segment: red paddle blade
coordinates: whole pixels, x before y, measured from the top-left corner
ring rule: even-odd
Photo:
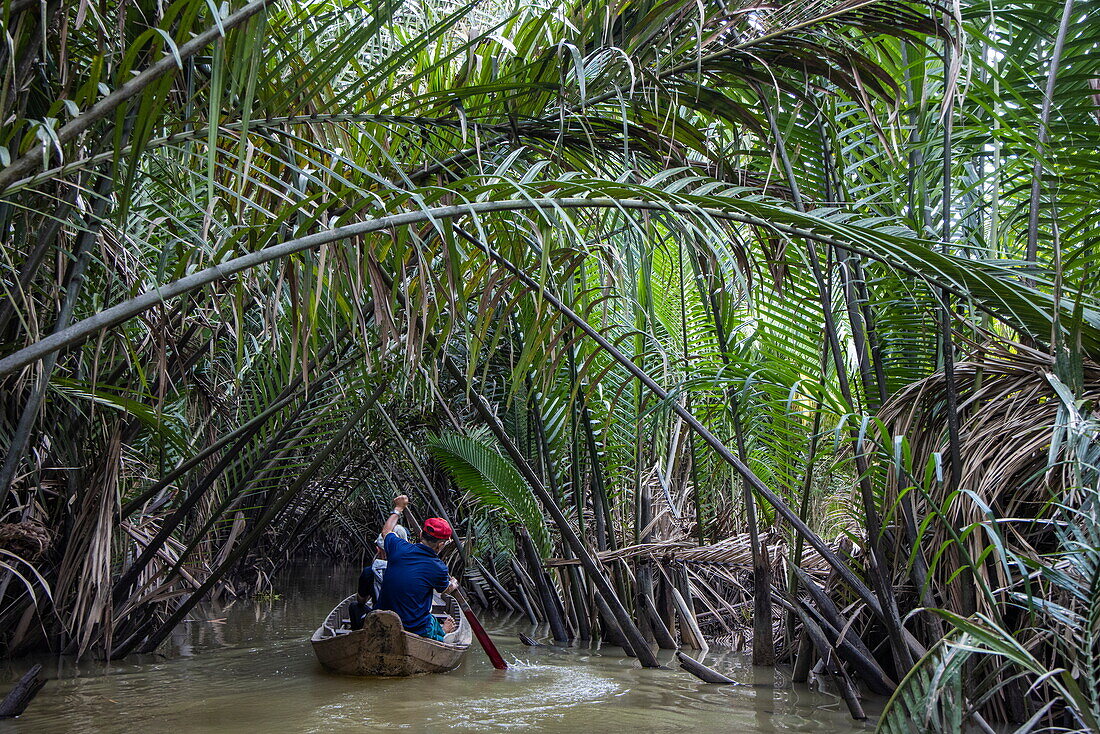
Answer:
[[[499,670],[504,670],[508,667],[486,631],[484,629],[472,611],[468,606],[464,606],[463,612],[481,646],[482,646],[494,667]]]

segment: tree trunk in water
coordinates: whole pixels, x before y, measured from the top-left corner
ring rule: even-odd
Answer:
[[[583,641],[588,641],[592,639],[592,635],[590,621],[591,615],[586,602],[585,588],[580,569],[570,566],[567,571],[570,580],[569,589],[575,616],[578,638]]]
[[[672,597],[671,590],[672,586],[667,574],[662,567],[658,566],[661,571],[657,579],[657,588],[658,598],[654,600],[659,602],[657,609],[660,619],[669,631],[674,640],[676,636],[676,618],[675,603]]]
[[[652,604],[652,577],[649,562],[643,559],[638,562],[635,576],[636,580],[634,602],[635,614],[640,628],[647,642],[653,642],[657,640],[655,632],[650,616],[647,612],[647,599]]]
[[[512,560],[512,568],[515,579],[515,587],[524,611],[532,625],[536,626],[540,624],[541,620],[531,602],[526,591],[522,576],[522,572],[514,557]]]
[[[652,596],[648,596],[642,595],[641,598],[645,611],[649,618],[657,643],[661,649],[677,649],[678,646],[673,635],[659,613]]]
[[[803,629],[798,636],[798,642],[792,674],[792,682],[801,683],[807,682],[811,668],[813,667],[814,651],[813,645],[808,635]]]
[[[601,628],[601,641],[613,645],[621,647],[626,651],[628,655],[635,656],[630,644],[618,623],[610,607],[598,590],[595,595],[595,600]]]
[[[503,603],[510,611],[525,615],[526,611],[505,588],[496,577],[494,570],[486,567],[475,559],[474,562],[477,567],[484,578]]]
[[[260,538],[275,517],[312,478],[329,457],[338,444],[342,442],[385,391],[387,385],[383,384],[374,389],[341,427],[337,434],[316,452],[312,462],[302,472],[297,479],[283,494],[279,501],[269,508],[246,536],[221,564],[214,568],[200,586],[177,607],[169,617],[160,624],[141,646],[142,652],[152,652],[205,596],[225,574]],[[118,659],[128,654],[137,642],[132,642],[123,647],[109,651],[109,659]]]
[[[867,718],[859,701],[857,694],[851,681],[843,669],[834,649],[829,644],[819,626],[798,606],[797,600],[792,600],[798,613],[802,620],[804,628],[809,638],[817,649],[823,662],[826,673],[833,682],[846,704],[853,719],[858,720],[863,720]]]
[[[775,652],[771,601],[772,585],[771,560],[767,546],[760,544],[759,553],[754,553],[754,600],[752,661],[754,665],[771,666],[775,664]]]
[[[521,542],[521,547],[526,557],[527,565],[536,587],[554,642],[568,643],[572,639],[562,618],[556,591],[552,587],[550,580],[542,566],[542,562],[526,528],[519,526],[518,531]]]
[[[871,553],[870,573],[874,594],[859,592],[871,605],[870,597],[874,597],[873,607],[884,624],[890,639],[890,647],[899,671],[908,671],[915,662],[901,619],[881,540],[881,521],[875,495],[868,476],[868,468],[863,446],[863,439],[856,428],[850,427],[848,432],[852,443],[857,477],[865,518],[867,546]],[[841,348],[832,308],[831,294],[822,273],[817,249],[813,240],[806,239],[808,261],[817,287],[826,332],[826,350],[831,353],[841,393],[851,410],[856,410],[856,404],[851,391],[846,363],[846,353]],[[772,107],[757,87],[768,122],[776,151],[782,164],[793,196],[796,209],[806,211]],[[851,587],[850,568],[829,562]]]
[[[690,602],[681,593],[678,589],[672,587],[672,594],[681,619],[681,635],[685,644],[691,648],[706,651],[709,647],[700,629]]]
[[[669,394],[601,334],[544,287],[489,246],[460,229],[456,229],[457,233],[475,245],[491,259],[517,278],[569,319],[577,329],[585,333],[657,397],[668,404],[670,409],[683,419],[723,460],[735,468],[757,493],[764,497],[772,506],[838,573],[845,582],[893,632],[898,633],[901,627],[895,604],[889,610],[839,555],[799,517],[793,509],[742,462],[707,428],[674,400],[670,400]],[[579,545],[580,541],[556,506],[547,510],[555,511]],[[923,648],[913,639],[903,653]],[[548,500],[540,483],[536,492],[542,501]],[[886,598],[893,603],[892,589],[887,589]],[[494,421],[499,422],[486,408],[482,408]],[[911,640],[901,632],[903,643]],[[465,384],[464,376],[458,373],[458,378]],[[654,657],[654,666],[659,665]]]
[[[852,664],[873,692],[880,695],[890,695],[897,686],[883,670],[868,647],[843,617],[833,601],[826,592],[803,572],[795,569],[799,580],[813,601],[816,614],[820,616],[820,625],[839,655]]]

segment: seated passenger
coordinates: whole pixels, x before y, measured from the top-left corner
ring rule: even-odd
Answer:
[[[376,555],[369,568],[364,568],[359,581],[359,594],[370,599],[372,603],[376,603],[380,595],[383,581],[388,562],[388,557],[384,548],[384,538],[380,533],[375,540]],[[408,541],[408,531],[404,526],[396,525],[393,531],[401,540]]]
[[[452,537],[452,530],[448,522],[441,518],[430,518],[425,521],[420,542],[414,544],[400,538],[394,530],[400,517],[408,503],[408,498],[403,494],[395,499],[395,507],[382,529],[387,565],[380,595],[375,608],[392,611],[398,614],[406,631],[442,642],[444,634],[455,629],[454,621],[449,618],[442,624],[431,614],[433,591],[449,594],[457,588],[457,581],[451,577],[439,554]]]

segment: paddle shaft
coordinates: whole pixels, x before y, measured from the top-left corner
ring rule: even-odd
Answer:
[[[507,665],[488,634],[475,615],[463,591],[458,587],[453,594],[479,642],[495,668],[499,670],[507,669]]]

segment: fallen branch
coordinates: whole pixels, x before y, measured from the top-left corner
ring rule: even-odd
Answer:
[[[678,650],[676,654],[682,668],[704,682],[714,684],[725,685],[736,684],[737,682],[694,659],[690,657]]]
[[[808,614],[799,607],[795,606],[795,611],[801,619],[804,629],[810,640],[817,649],[826,674],[833,683],[846,705],[852,718],[858,721],[866,720],[866,715],[859,700],[858,695],[839,658],[820,627]]]
[[[41,664],[36,664],[20,679],[0,704],[0,719],[16,717],[23,713],[27,706],[43,687],[47,679],[37,677],[42,670]]]
[[[700,629],[692,608],[676,588],[672,586],[671,590],[675,604],[681,620],[681,635],[688,646],[705,651],[710,648]]]

